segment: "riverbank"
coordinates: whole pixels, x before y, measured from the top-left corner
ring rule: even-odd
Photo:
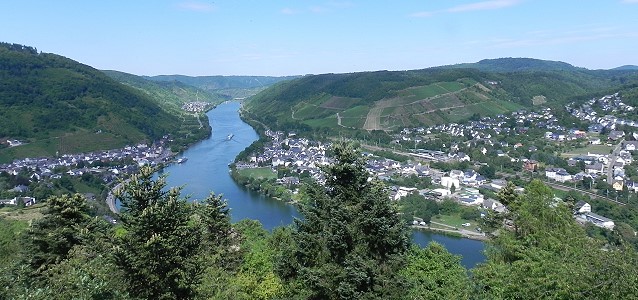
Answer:
[[[416,230],[420,230],[438,233],[454,237],[464,238],[481,241],[486,241],[490,239],[485,234],[462,229],[458,230],[450,229],[437,228],[429,226],[413,225],[412,224],[411,228]]]

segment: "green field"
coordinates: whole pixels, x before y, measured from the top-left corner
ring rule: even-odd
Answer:
[[[278,178],[277,177],[277,174],[269,167],[262,167],[260,168],[254,168],[238,169],[237,172],[241,175],[252,178],[274,179]]]
[[[437,85],[443,88],[449,92],[453,92],[458,91],[464,88],[466,86],[465,85],[459,82],[441,82],[437,84]]]
[[[365,123],[366,119],[364,118],[342,118],[341,121],[341,125],[348,127],[358,128],[358,129],[362,128]]]
[[[336,114],[332,114],[331,116],[319,119],[312,119],[303,121],[303,124],[304,123],[310,126],[320,128],[322,127],[337,128],[339,127],[337,123],[337,121]]]
[[[561,156],[566,157],[572,157],[582,155],[586,155],[589,151],[589,153],[608,154],[612,152],[613,146],[601,145],[589,145],[585,147],[573,149],[572,151],[566,152],[561,154]]]
[[[365,119],[369,111],[369,107],[360,105],[361,106],[356,106],[346,110],[342,112],[340,112],[340,116],[344,118],[363,118]]]
[[[423,99],[446,93],[450,92],[449,91],[442,87],[435,84],[431,84],[433,85],[429,85],[410,89],[410,92],[419,99]]]
[[[479,224],[475,221],[468,220],[461,218],[459,214],[454,214],[452,215],[438,215],[434,217],[432,217],[432,221],[448,225],[449,226],[457,227],[459,229],[464,228],[468,229],[476,227]],[[461,225],[465,223],[469,223],[472,225],[466,228]]]

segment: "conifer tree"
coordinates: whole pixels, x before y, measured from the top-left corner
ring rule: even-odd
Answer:
[[[144,167],[126,184],[117,196],[122,202],[121,220],[125,233],[119,238],[116,250],[116,263],[123,271],[128,284],[128,290],[131,296],[148,299],[188,299],[194,297],[202,272],[205,267],[202,263],[202,254],[211,252],[202,247],[221,241],[228,233],[229,226],[227,211],[221,198],[212,196],[204,202],[204,206],[198,209],[192,204],[180,197],[180,189],[176,188],[165,190],[166,183],[164,175],[155,180],[151,179],[155,170],[149,167]],[[212,236],[221,236],[213,239]]]
[[[336,163],[323,169],[326,180],[325,186],[314,184],[305,188],[305,204],[301,208],[304,220],[296,220],[296,230],[293,236],[295,243],[294,249],[290,255],[282,260],[278,268],[281,276],[292,282],[300,282],[306,293],[304,297],[312,299],[361,299],[382,298],[387,299],[400,298],[405,282],[398,273],[405,263],[404,259],[409,243],[406,227],[402,222],[395,205],[391,203],[382,183],[375,179],[369,181],[369,175],[365,168],[360,154],[349,145],[339,144],[333,148]]]
[[[58,263],[66,259],[70,250],[76,245],[81,244],[81,236],[80,231],[83,226],[87,224],[90,220],[86,198],[80,194],[49,197],[47,201],[46,207],[43,218],[34,222],[27,232],[24,242],[25,244],[23,248],[25,252],[23,256],[26,264],[31,268],[31,275],[36,276],[40,274],[50,266]]]

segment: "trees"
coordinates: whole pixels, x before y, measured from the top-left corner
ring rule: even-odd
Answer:
[[[469,279],[466,274],[467,270],[460,264],[460,257],[451,254],[441,245],[435,242],[431,242],[426,248],[420,248],[416,246],[412,246],[408,253],[407,264],[405,268],[401,270],[401,274],[409,281],[410,287],[404,295],[404,299],[468,299],[471,291]]]
[[[195,296],[196,286],[200,281],[203,268],[202,255],[211,253],[209,247],[227,246],[222,242],[229,233],[228,212],[221,198],[212,195],[203,202],[203,207],[195,207],[179,196],[180,189],[176,188],[165,191],[165,176],[152,181],[154,170],[149,167],[143,167],[117,195],[122,202],[121,222],[125,231],[118,239],[116,250],[116,264],[124,273],[129,293],[135,297],[154,299],[186,299]]]
[[[27,232],[24,242],[24,251],[28,251],[24,254],[25,264],[29,266],[32,276],[38,276],[50,266],[60,262],[66,258],[71,248],[81,243],[80,232],[83,226],[89,222],[88,207],[86,200],[82,195],[76,194],[71,196],[65,195],[58,197],[52,197],[47,200],[47,205],[43,219],[34,222]]]
[[[554,199],[552,191],[538,180],[534,180],[526,188],[525,194],[517,197],[511,197],[509,218],[514,222],[514,231],[503,230],[493,239],[487,252],[489,261],[474,270],[474,282],[477,288],[475,295],[481,299],[612,299],[638,295],[638,273],[632,266],[638,259],[636,252],[630,247],[607,245],[588,237],[583,229],[573,219],[570,210],[559,200]]]
[[[310,299],[336,299],[341,298],[356,299],[383,298],[388,299],[399,298],[406,283],[397,272],[402,268],[409,241],[406,229],[400,218],[396,207],[390,202],[382,184],[376,180],[368,181],[368,174],[364,167],[361,156],[348,145],[340,144],[333,148],[336,163],[323,170],[326,176],[326,187],[315,184],[306,187],[304,193],[307,204],[300,206],[304,219],[295,221],[296,229],[293,234],[294,248],[289,255],[280,261],[278,266],[279,274],[290,284],[297,282],[304,288],[299,293]]]

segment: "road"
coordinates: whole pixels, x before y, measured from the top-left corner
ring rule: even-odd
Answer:
[[[466,238],[478,240],[487,240],[489,239],[485,234],[469,230],[463,229],[458,230],[454,229],[433,228],[429,226],[413,225],[412,224],[412,228],[423,229],[431,230],[434,231],[447,232],[451,233],[460,234],[464,237]],[[433,224],[435,224],[434,221]]]
[[[609,158],[609,160],[607,166],[607,173],[606,171],[607,179],[607,183],[611,185],[613,182],[613,166],[618,156],[621,149],[621,146],[625,139],[621,139],[612,152]]]

